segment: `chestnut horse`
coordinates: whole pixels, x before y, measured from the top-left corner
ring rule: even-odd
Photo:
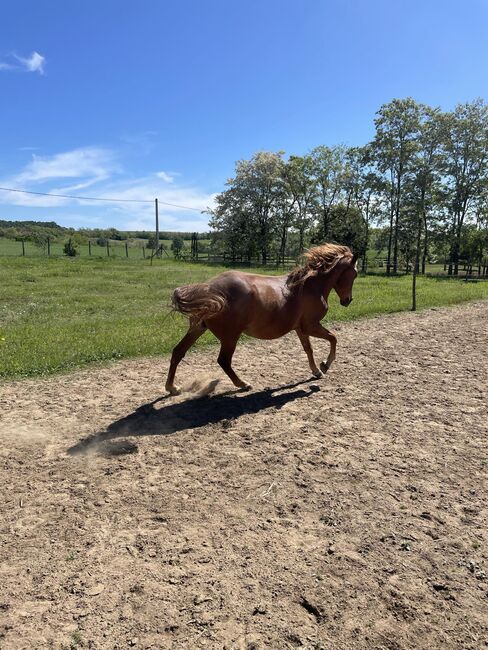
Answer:
[[[311,371],[318,378],[329,369],[335,358],[336,348],[336,337],[320,323],[328,311],[327,299],[332,288],[339,296],[341,305],[348,306],[352,300],[352,286],[357,275],[356,258],[348,247],[332,244],[325,244],[308,250],[304,256],[304,265],[284,276],[268,276],[235,271],[225,272],[205,283],[189,285],[177,288],[173,295],[173,309],[188,316],[190,323],[189,330],[173,350],[165,389],[172,394],[178,394],[179,390],[174,384],[177,367],[187,351],[208,328],[221,342],[218,363],[236,386],[243,389],[250,389],[250,385],[241,379],[232,368],[231,362],[238,340],[242,333],[261,339],[275,339],[295,330],[307,355]],[[325,339],[330,342],[330,351],[326,361],[320,363],[320,369],[316,366],[309,336]]]

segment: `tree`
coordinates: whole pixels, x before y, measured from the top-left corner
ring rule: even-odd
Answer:
[[[237,189],[231,186],[216,197],[216,209],[208,211],[211,215],[210,225],[213,230],[212,237],[213,246],[216,247],[218,243],[222,243],[224,251],[230,253],[232,262],[236,262],[238,257],[244,256],[250,261],[255,252],[257,245],[253,215],[248,213],[246,205]]]
[[[361,256],[365,256],[366,250],[366,225],[360,210],[354,206],[344,204],[340,204],[332,207],[332,218],[331,239],[334,241],[350,247],[355,252]]]
[[[350,174],[349,181],[352,202],[361,214],[364,224],[364,252],[362,256],[362,271],[365,272],[367,268],[367,251],[369,247],[370,229],[372,222],[380,217],[383,203],[383,195],[388,187],[382,177],[377,171],[374,163],[373,152],[370,144],[363,147],[351,148],[348,153]]]
[[[451,217],[449,274],[458,275],[459,258],[462,230],[464,224],[470,212],[475,206],[477,197],[482,194],[488,172],[488,106],[479,98],[473,102],[458,105],[453,112],[443,114],[442,123],[442,171],[447,180],[446,186]]]
[[[290,197],[292,204],[295,208],[294,214],[293,225],[299,233],[299,246],[298,255],[303,252],[304,246],[305,232],[311,227],[313,220],[313,210],[317,193],[317,189],[315,181],[312,175],[313,163],[311,156],[290,156],[289,160],[284,167],[285,187]]]
[[[310,172],[315,184],[316,204],[317,215],[320,221],[320,227],[318,237],[325,242],[330,236],[332,222],[337,216],[332,210],[333,206],[339,204],[343,198],[346,180],[347,161],[346,163],[347,149],[342,145],[330,147],[323,145],[313,148],[309,155],[309,164]]]
[[[64,255],[71,257],[76,257],[79,253],[75,243],[74,244],[71,237],[64,245],[63,251]]]
[[[386,175],[389,186],[388,195],[390,206],[390,215],[387,272],[389,273],[392,265],[394,274],[398,269],[398,244],[399,226],[402,204],[402,194],[404,181],[411,168],[412,159],[416,149],[416,142],[418,135],[421,107],[411,98],[405,99],[395,99],[391,102],[382,106],[378,112],[375,121],[376,132],[373,144],[375,156],[379,170]]]
[[[212,214],[211,227],[216,228],[223,227],[233,234],[231,240],[236,244],[236,235],[261,253],[263,264],[267,262],[272,242],[277,230],[278,220],[277,203],[283,196],[283,167],[282,152],[275,153],[262,151],[257,153],[249,160],[237,161],[235,177],[226,182],[227,188],[222,194],[217,196],[217,207]]]
[[[416,311],[416,283],[417,275],[420,271],[420,264],[423,236],[422,273],[425,273],[425,268],[428,251],[429,218],[433,211],[439,196],[439,179],[440,114],[438,109],[422,106],[420,116],[418,137],[413,166],[407,187],[410,191],[409,201],[412,218],[412,229],[415,234],[415,258],[412,273],[412,310]]]
[[[45,252],[48,247],[49,239],[49,235],[41,230],[37,231],[34,231],[31,237],[34,244],[44,252]]]
[[[184,245],[184,240],[180,237],[174,237],[171,244],[171,249],[173,252],[174,256],[176,259],[180,259]]]

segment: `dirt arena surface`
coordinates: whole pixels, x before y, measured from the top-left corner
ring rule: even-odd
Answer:
[[[323,380],[310,379],[306,359],[295,334],[278,341],[239,345],[234,364],[254,387],[250,393],[235,392],[216,364],[216,347],[189,354],[179,371],[178,383],[196,390],[221,377],[213,395],[196,399],[194,391],[153,402],[162,395],[168,359],[129,361],[42,380],[0,384],[1,495],[0,644],[1,649],[78,648],[272,649],[295,648],[335,650],[478,649],[488,647],[487,430],[488,302],[453,308],[392,315],[338,326],[338,360]],[[314,342],[317,359],[326,357],[327,343]]]

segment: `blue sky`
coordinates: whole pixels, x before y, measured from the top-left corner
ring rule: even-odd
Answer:
[[[393,98],[411,96],[417,100],[449,109],[459,102],[488,96],[488,2],[484,0],[406,0],[138,0],[87,0],[83,2],[20,0],[3,4],[0,31],[0,186],[40,191],[95,196],[160,200],[197,208],[193,211],[161,207],[161,229],[205,231],[207,218],[200,214],[232,174],[235,161],[263,149],[300,154],[319,144],[362,144],[372,137],[374,115],[379,106]],[[152,205],[87,203],[0,192],[0,219],[52,219],[64,225],[129,229],[152,227]]]

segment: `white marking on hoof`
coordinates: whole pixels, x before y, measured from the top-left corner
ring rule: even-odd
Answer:
[[[166,386],[166,389],[168,393],[174,396],[179,395],[181,392],[180,388],[176,386],[172,385],[174,386]]]
[[[246,382],[241,382],[243,383],[239,386],[242,391],[247,391],[252,389],[252,385]]]
[[[322,377],[323,376],[321,371],[320,370],[316,370],[318,371],[313,372],[313,377],[318,379]]]
[[[320,365],[321,372],[325,374],[329,370],[329,366],[325,362],[321,362]]]

